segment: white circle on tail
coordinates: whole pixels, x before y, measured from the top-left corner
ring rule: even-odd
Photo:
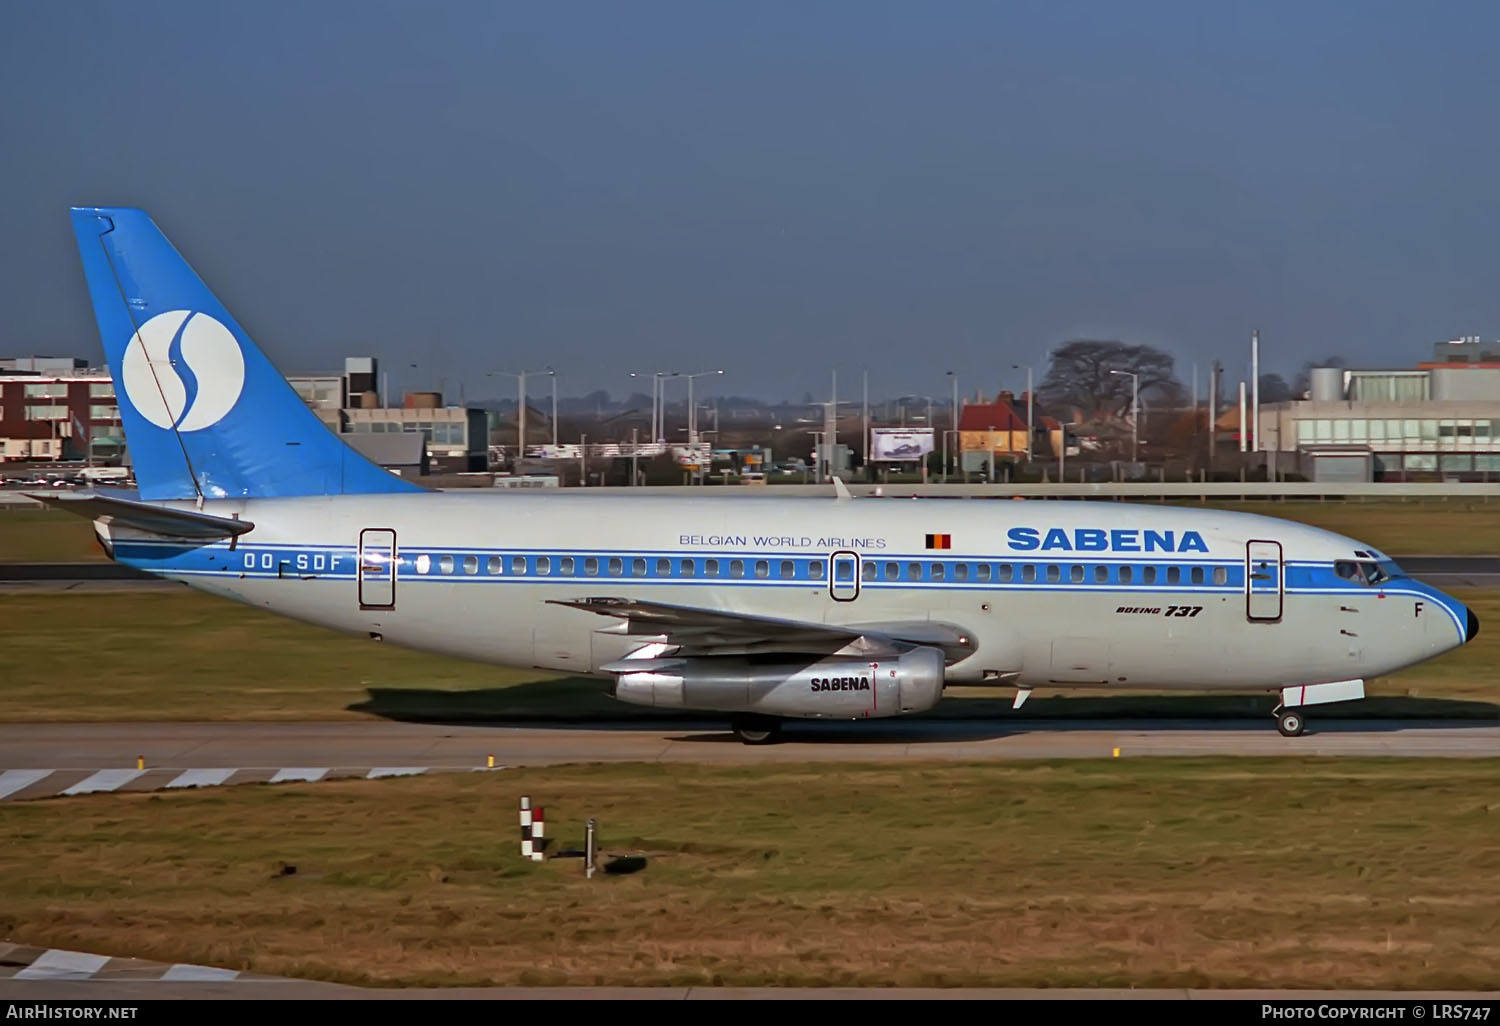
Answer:
[[[208,315],[185,310],[173,310],[153,316],[134,333],[126,349],[121,366],[122,384],[131,403],[142,416],[159,428],[193,432],[214,425],[234,407],[244,386],[244,359],[238,341],[225,325]],[[180,361],[192,373],[196,386],[192,391],[172,364],[170,349],[180,333]]]

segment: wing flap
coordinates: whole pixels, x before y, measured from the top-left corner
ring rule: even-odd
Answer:
[[[682,655],[748,655],[777,652],[831,653],[841,651],[890,655],[918,645],[942,648],[950,664],[974,652],[975,644],[962,629],[950,624],[924,620],[867,624],[829,624],[611,596],[599,596],[567,600],[555,599],[548,602],[623,620],[628,633],[661,636]]]

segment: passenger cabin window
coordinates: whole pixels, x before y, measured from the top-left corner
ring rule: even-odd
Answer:
[[[735,559],[730,562],[730,577],[738,579],[744,577],[745,568],[743,560]]]
[[[921,564],[914,562],[907,564],[907,579],[913,581],[920,580],[922,576]]]
[[[618,577],[623,575],[623,561],[619,558],[610,558],[608,562],[608,575],[612,577]]]
[[[1228,581],[1228,572],[1226,567],[1215,567],[1213,571],[1213,583],[1216,585],[1225,585]]]
[[[573,557],[563,557],[560,559],[559,574],[563,576],[573,576],[575,569],[575,562]]]
[[[1046,578],[1049,583],[1058,583],[1061,579],[1061,567],[1056,564],[1049,564],[1046,569]]]
[[[439,558],[439,567],[442,574],[448,575],[453,573],[454,569],[454,557],[450,555],[444,555]]]
[[[464,556],[463,567],[465,574],[474,575],[478,573],[479,567],[479,561],[477,556],[472,555]]]
[[[1012,583],[1014,576],[1014,567],[1010,564],[1001,564],[998,573],[998,579],[1000,583]]]
[[[638,577],[644,577],[647,573],[647,560],[638,558],[632,561],[632,575]]]
[[[536,558],[536,570],[538,575],[549,575],[551,566],[549,557],[542,556]]]
[[[755,576],[759,579],[765,579],[769,578],[769,562],[765,560],[758,560],[755,564]]]
[[[954,566],[954,580],[961,582],[967,581],[969,576],[969,568],[968,564],[961,563]]]
[[[933,563],[931,566],[932,580],[937,581],[941,581],[945,579],[946,573],[946,565],[942,563]]]
[[[984,563],[977,566],[976,571],[976,580],[983,582],[989,582],[991,579],[991,564]]]
[[[1081,565],[1073,565],[1070,569],[1070,581],[1073,583],[1083,583],[1085,575],[1085,568]]]
[[[501,557],[497,556],[491,556],[487,562],[487,572],[491,575],[500,575],[503,570],[503,561]]]
[[[1181,583],[1181,568],[1177,566],[1172,566],[1167,568],[1166,578],[1168,585],[1177,585]]]
[[[866,581],[871,581],[877,579],[878,575],[878,566],[876,563],[867,561],[862,564],[862,579]]]
[[[589,557],[584,560],[584,571],[587,576],[597,576],[599,572],[599,562],[597,558],[593,557]]]
[[[780,562],[779,570],[781,579],[795,579],[796,575],[795,568],[795,564],[789,560],[785,560]]]
[[[1132,584],[1134,575],[1134,568],[1128,565],[1121,565],[1118,569],[1118,576],[1120,584]]]
[[[1157,579],[1157,568],[1154,566],[1146,566],[1142,568],[1142,583],[1148,585],[1155,584]]]
[[[696,570],[695,560],[691,559],[683,559],[681,563],[681,576],[685,578],[691,578],[695,576]]]
[[[517,575],[523,575],[526,573],[527,565],[525,557],[516,556],[511,558],[511,573]]]
[[[900,571],[899,564],[892,562],[887,562],[884,566],[884,579],[888,581],[894,581],[899,579]]]
[[[669,577],[671,574],[671,563],[670,559],[660,558],[656,562],[656,575],[660,577]]]
[[[1195,566],[1190,569],[1190,575],[1191,583],[1195,585],[1202,585],[1205,581],[1205,572],[1203,567]]]
[[[1103,565],[1099,565],[1094,567],[1094,577],[1095,583],[1103,584],[1108,583],[1109,577],[1109,568]]]
[[[823,580],[825,573],[825,566],[822,560],[815,560],[810,563],[809,568],[809,577],[814,580]]]
[[[1036,566],[1032,564],[1026,564],[1022,570],[1022,579],[1024,583],[1033,583],[1037,580]]]

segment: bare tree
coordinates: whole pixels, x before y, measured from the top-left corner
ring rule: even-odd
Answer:
[[[1296,397],[1292,389],[1281,375],[1272,373],[1260,375],[1259,388],[1260,402],[1265,403],[1279,403],[1289,401]]]
[[[1173,374],[1174,362],[1171,356],[1150,346],[1132,345],[1117,341],[1073,340],[1054,350],[1047,375],[1038,388],[1039,396],[1045,404],[1076,408],[1086,419],[1121,417],[1128,411],[1132,400],[1133,382],[1129,374],[1137,374],[1142,401],[1180,395],[1182,387]]]

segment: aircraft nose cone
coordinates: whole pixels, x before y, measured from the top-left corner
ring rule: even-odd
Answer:
[[[1472,609],[1467,609],[1467,620],[1465,642],[1472,641],[1477,634],[1479,629],[1479,621]]]

